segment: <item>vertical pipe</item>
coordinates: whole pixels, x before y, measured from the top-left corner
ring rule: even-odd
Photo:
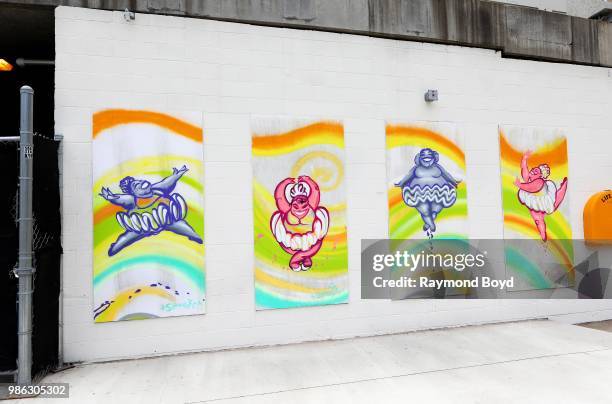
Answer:
[[[63,253],[60,257],[60,286],[59,297],[58,330],[58,368],[64,368],[64,348],[63,344],[64,340],[64,334],[63,298],[64,294],[63,287]],[[54,139],[58,144],[58,166],[59,178],[60,200],[60,212],[63,212],[63,200],[61,190],[63,190],[63,135],[57,133],[54,135]]]
[[[32,282],[33,271],[32,262],[32,243],[33,229],[32,206],[33,176],[33,101],[34,91],[30,86],[23,86],[20,90],[20,165],[19,188],[19,217],[18,222],[19,226],[18,283],[18,366],[17,384],[22,385],[31,385],[32,377]]]

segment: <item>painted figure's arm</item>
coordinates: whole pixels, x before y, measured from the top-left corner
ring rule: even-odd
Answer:
[[[300,176],[297,180],[307,183],[311,190],[310,196],[308,198],[309,204],[312,208],[316,208],[319,204],[320,200],[320,190],[318,184],[308,176]]]
[[[157,194],[165,195],[169,195],[174,189],[176,185],[179,180],[189,169],[184,165],[179,169],[173,168],[173,174],[154,184],[152,184],[152,190]]]
[[[115,194],[108,188],[103,187],[99,195],[103,197],[106,200],[115,205],[123,207],[125,209],[129,210],[133,209],[136,205],[136,201],[134,196],[126,194]]]
[[[285,193],[285,189],[287,185],[293,182],[293,178],[286,178],[277,185],[275,189],[274,193],[276,204],[278,208],[282,213],[286,213],[290,210],[290,206],[288,201],[286,200]]]
[[[412,180],[415,174],[416,166],[410,170],[408,174],[399,181],[394,184],[395,186],[399,187],[403,187],[409,182]]]
[[[534,180],[534,181],[522,183],[517,177],[514,183],[519,189],[520,189],[531,193],[540,191],[543,187],[545,182],[543,179],[539,178]]]
[[[457,180],[440,165],[436,164],[439,169],[440,169],[442,177],[449,183],[454,187],[456,188],[457,186],[461,181],[462,180]]]
[[[531,151],[526,151],[522,157],[521,162],[521,176],[523,180],[523,181],[527,180],[529,176],[528,161],[528,160],[531,155]]]

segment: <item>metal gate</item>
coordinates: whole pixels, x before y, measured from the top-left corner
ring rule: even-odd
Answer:
[[[2,181],[0,191],[0,315],[3,321],[0,333],[0,377],[8,382],[17,381],[23,384],[30,383],[32,375],[40,375],[57,365],[59,358],[59,340],[58,335],[61,249],[59,176],[58,157],[59,144],[49,136],[34,134],[32,130],[32,90],[23,86],[22,91],[20,135],[14,134],[0,138],[0,177]]]

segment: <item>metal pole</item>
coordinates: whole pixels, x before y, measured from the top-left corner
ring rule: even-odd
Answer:
[[[50,60],[30,59],[18,58],[17,60],[16,58],[16,63],[19,67],[34,66],[54,66],[55,64],[54,60]]]
[[[33,269],[32,264],[32,237],[33,229],[32,206],[33,174],[33,102],[34,90],[28,86],[22,86],[20,90],[20,165],[19,188],[19,259],[17,272],[18,278],[18,365],[17,384],[22,385],[31,385],[32,377],[32,297],[33,293],[32,284]]]
[[[64,367],[64,351],[63,349],[64,335],[63,326],[64,328],[63,313],[63,298],[64,294],[63,287],[63,253],[60,257],[60,292],[59,296],[58,331],[58,366],[60,369]],[[58,161],[59,183],[59,190],[63,189],[63,134],[56,133],[54,136],[54,140],[59,143],[58,146]],[[60,212],[63,212],[63,198],[60,198]]]

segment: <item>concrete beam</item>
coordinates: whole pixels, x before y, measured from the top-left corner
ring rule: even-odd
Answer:
[[[501,49],[504,25],[502,4],[475,0],[369,0],[369,33],[385,36],[431,42],[451,43],[472,46]]]
[[[225,20],[291,27],[314,28],[337,31],[347,31],[364,33],[368,32],[368,0],[238,0],[185,0],[189,15]]]
[[[573,61],[579,63],[600,64],[599,34],[598,27],[598,21],[574,17],[571,17],[571,31],[572,43],[571,50],[572,54],[571,57]]]
[[[284,27],[340,32],[486,48],[501,50],[505,56],[612,67],[612,24],[601,21],[590,20],[518,6],[481,0],[0,0],[4,3],[52,6],[61,5],[123,11],[126,7],[135,12],[175,15]]]
[[[612,23],[598,22],[597,26],[598,30],[598,40],[599,50],[600,64],[603,66],[612,66]]]
[[[516,6],[506,6],[506,27],[503,50],[506,55],[527,56],[544,59],[566,61],[572,61],[572,32],[571,17],[561,14],[547,12]]]

